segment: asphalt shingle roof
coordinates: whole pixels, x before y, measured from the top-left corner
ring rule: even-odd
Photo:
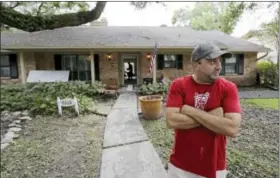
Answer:
[[[231,51],[241,51],[264,52],[270,51],[270,49],[264,47],[250,42],[248,41],[230,36],[218,31],[196,31],[189,28],[177,27],[141,27],[133,26],[135,27],[115,26],[81,26],[77,27],[67,27],[58,29],[35,32],[31,33],[15,32],[1,32],[1,48],[6,50],[27,49],[33,49],[37,48],[44,49],[62,49],[69,48],[92,49],[97,48],[101,49],[112,48],[153,48],[156,40],[158,42],[159,48],[175,48],[180,49],[188,48],[192,49],[198,44],[202,42],[206,42],[210,41],[213,42],[222,48],[226,48]]]

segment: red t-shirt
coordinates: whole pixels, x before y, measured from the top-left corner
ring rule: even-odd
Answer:
[[[226,167],[226,136],[219,134],[217,134],[203,126],[194,128],[186,130],[182,129],[175,129],[174,146],[170,158],[170,162],[175,166],[183,170],[209,178],[216,178],[216,170],[224,170]],[[238,92],[236,85],[229,81],[219,77],[213,84],[199,84],[195,82],[191,75],[176,79],[171,84],[167,98],[166,107],[178,107],[180,108],[185,104],[201,109],[207,112],[218,107],[223,107],[224,113],[233,112],[241,113],[241,109],[239,101]]]

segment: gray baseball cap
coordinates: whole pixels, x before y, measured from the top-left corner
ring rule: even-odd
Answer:
[[[229,52],[225,50],[222,50],[214,44],[209,42],[207,43],[203,43],[196,46],[192,53],[191,57],[191,61],[194,62],[196,62],[204,58],[205,59],[214,59],[220,56],[222,57],[229,58],[233,55]]]

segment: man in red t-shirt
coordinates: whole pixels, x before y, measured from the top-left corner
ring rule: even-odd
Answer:
[[[174,80],[171,84],[168,94],[166,104],[166,118],[168,128],[175,130],[174,143],[173,151],[170,156],[170,160],[168,172],[168,178],[226,178],[226,137],[236,137],[241,120],[241,109],[236,85],[225,79],[218,76],[221,70],[221,58],[233,56],[229,53],[221,50],[212,43],[205,43],[197,46],[192,53],[192,60],[194,69],[194,73]]]

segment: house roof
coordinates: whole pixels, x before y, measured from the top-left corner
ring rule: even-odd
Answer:
[[[2,50],[1,48],[0,53],[11,53],[11,51],[6,50]]]
[[[123,26],[81,26],[77,27],[68,27],[51,30],[40,31],[31,33],[23,32],[1,32],[1,48],[6,50],[33,49],[95,49],[118,48],[138,49],[137,48],[149,49],[154,47],[156,40],[158,43],[158,48],[188,49],[192,49],[201,42],[213,42],[221,48],[226,48],[231,51],[267,52],[271,50],[265,47],[246,41],[247,40],[237,38],[218,31],[196,31],[190,28],[178,27],[139,27],[135,26],[131,27]]]

